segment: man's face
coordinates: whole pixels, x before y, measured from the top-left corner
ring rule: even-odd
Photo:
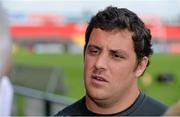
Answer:
[[[112,101],[118,99],[125,94],[134,90],[137,85],[137,62],[136,55],[134,50],[132,37],[132,33],[127,30],[121,30],[105,31],[98,28],[94,28],[92,32],[90,38],[90,39],[85,52],[84,71],[84,79],[86,91],[87,95],[92,98],[96,100],[110,100]]]

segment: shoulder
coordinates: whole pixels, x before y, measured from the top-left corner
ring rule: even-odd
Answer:
[[[138,114],[139,112],[139,115],[154,116],[158,116],[162,115],[166,112],[167,108],[167,106],[156,100],[148,96],[147,97],[144,93],[144,98],[142,102],[136,111]]]
[[[80,115],[81,114],[83,109],[84,109],[84,104],[85,106],[84,102],[84,98],[81,99],[77,101],[71,105],[68,106],[62,110],[58,112],[55,116],[63,116],[76,115]]]
[[[147,105],[149,105],[149,107],[154,107],[156,110],[161,111],[162,109],[162,111],[167,109],[167,106],[156,100],[151,97],[147,96],[146,97],[144,101],[144,104]]]

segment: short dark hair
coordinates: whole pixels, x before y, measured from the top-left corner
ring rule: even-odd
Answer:
[[[96,14],[96,15],[92,17],[86,31],[85,35],[85,39],[84,54],[88,44],[90,36],[91,33],[94,28],[99,28],[103,30],[110,31],[115,30],[113,29],[118,29],[122,30],[127,29],[131,32],[133,33],[132,37],[134,45],[134,49],[137,57],[138,62],[140,62],[144,56],[145,56],[149,57],[153,52],[152,48],[151,47],[151,35],[150,31],[145,25],[143,22],[136,14],[129,10],[125,8],[119,8],[110,6],[105,9],[106,10],[100,11]],[[148,60],[148,64],[147,67],[149,65],[149,61]]]

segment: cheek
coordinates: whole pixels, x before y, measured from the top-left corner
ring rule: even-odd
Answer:
[[[111,75],[113,75],[113,77],[116,77],[116,80],[120,80],[122,82],[127,79],[130,78],[132,78],[133,77],[135,73],[134,72],[134,66],[128,63],[119,63],[121,64],[117,64],[111,67]]]
[[[92,57],[90,57],[86,56],[84,63],[84,70],[86,74],[92,71],[95,61]]]
[[[134,75],[134,71],[133,73],[132,68],[126,66],[124,67],[113,67],[113,70],[111,71],[111,75],[113,78],[112,77],[112,82],[113,86],[112,84],[112,89],[117,89],[116,91],[122,90],[126,89],[126,88],[131,86],[135,79]]]

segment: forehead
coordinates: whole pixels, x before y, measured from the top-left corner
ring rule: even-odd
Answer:
[[[113,49],[126,49],[124,50],[132,49],[134,50],[133,46],[132,33],[133,32],[131,32],[126,29],[123,30],[115,29],[111,31],[106,31],[99,28],[94,28],[96,29],[93,29],[92,33],[91,33],[89,42],[90,44],[94,44],[99,46],[106,47],[111,49],[115,48]]]

